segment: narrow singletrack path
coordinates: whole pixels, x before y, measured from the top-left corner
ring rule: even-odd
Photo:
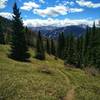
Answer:
[[[69,90],[63,100],[74,100],[75,96],[75,88],[73,86],[73,88]]]

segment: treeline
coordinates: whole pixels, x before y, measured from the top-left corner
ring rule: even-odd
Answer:
[[[97,68],[100,68],[100,27],[96,27],[95,22],[94,22],[92,27],[91,28],[87,26],[86,31],[86,33],[78,37],[74,36],[74,34],[72,33],[69,34],[65,37],[63,33],[60,33],[57,41],[53,42],[53,47],[48,46],[48,41],[52,41],[50,40],[51,39],[47,40],[47,53],[50,54],[50,52],[54,47],[54,53],[52,53],[54,56],[60,58],[64,60],[64,64],[67,65],[67,64],[72,65],[78,68],[91,67],[93,66]]]
[[[12,28],[11,30],[12,22],[13,21],[7,20],[7,19],[0,16],[0,43],[3,44],[9,44],[10,40],[11,42],[11,38],[12,34],[11,36]]]
[[[44,38],[39,30],[38,34],[34,33],[29,29],[28,28],[23,26],[21,15],[21,14],[15,2],[13,9],[13,16],[11,32],[9,39],[8,37],[8,42],[11,46],[11,50],[9,54],[9,57],[16,60],[24,61],[28,61],[30,57],[30,55],[28,51],[28,49],[30,46],[35,48],[35,58],[42,60],[45,60],[46,58],[45,53],[47,53],[50,55],[54,55],[55,59],[59,58],[64,60],[64,64],[67,65],[67,64],[72,65],[78,68],[89,67],[93,66],[99,68],[100,68],[100,27],[96,27],[95,22],[91,28],[87,26],[86,32],[85,34],[78,37],[74,36],[74,34],[72,33],[70,33],[65,37],[63,33],[60,33],[58,39],[56,40],[48,38]],[[6,44],[5,39],[5,34],[3,33],[2,24],[1,22],[0,24],[0,44]]]
[[[92,28],[89,28],[87,25],[87,29],[85,34],[79,37],[76,37],[72,34],[71,33],[68,37],[67,35],[66,41],[65,52],[63,56],[64,56],[65,65],[66,64],[70,64],[75,66],[79,68],[88,67],[86,66],[90,67],[93,66],[99,68],[100,68],[100,28],[96,28],[95,23],[95,21]]]

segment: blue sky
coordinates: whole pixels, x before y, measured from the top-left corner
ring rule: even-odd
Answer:
[[[20,15],[22,16],[24,25],[35,26],[53,25],[56,26],[65,26],[75,24],[87,24],[91,25],[93,22],[94,21],[98,21],[100,18],[100,0],[0,0],[0,16],[2,16],[8,18],[8,19],[12,19],[12,8],[15,1],[17,2],[18,6],[19,7],[22,14]]]

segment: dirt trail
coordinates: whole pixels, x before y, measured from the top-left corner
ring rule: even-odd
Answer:
[[[75,94],[75,88],[73,86],[73,88],[69,90],[63,100],[74,100]]]
[[[69,79],[65,74],[66,73],[62,73],[64,72],[58,69],[58,71],[65,79],[68,84],[70,84],[70,80]]]
[[[67,93],[65,97],[64,96],[63,100],[74,100],[75,98],[75,87],[73,86]],[[70,80],[69,79],[64,72],[63,74],[63,71],[59,70],[58,70],[62,75],[63,77],[64,75],[64,77],[68,83],[69,84],[70,84]]]

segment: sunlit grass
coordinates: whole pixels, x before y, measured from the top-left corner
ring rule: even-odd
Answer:
[[[41,61],[34,58],[34,55],[35,53],[33,49],[29,49],[31,50],[29,51],[31,55],[30,62],[19,62],[8,58],[7,55],[10,49],[10,47],[6,45],[0,45],[0,100],[63,100],[63,97],[65,97],[68,91],[74,86],[75,88],[75,100],[99,100],[100,98],[100,76],[91,76],[91,77],[83,71],[79,69],[72,68],[65,68],[63,64],[63,61],[59,59],[57,60],[54,59],[54,56],[50,56],[46,54],[46,59],[45,61]]]

